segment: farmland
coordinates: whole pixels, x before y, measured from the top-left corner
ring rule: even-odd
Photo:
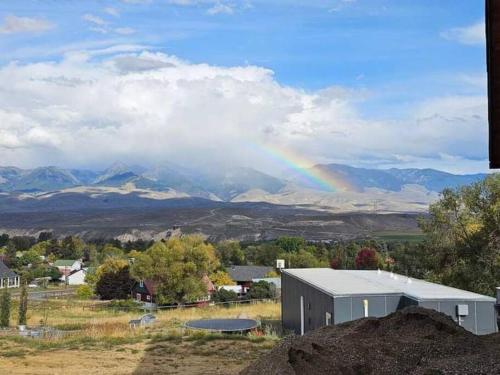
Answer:
[[[0,334],[0,367],[11,374],[60,374],[70,372],[74,374],[88,373],[99,374],[145,374],[158,373],[181,374],[185,373],[194,374],[210,373],[215,374],[235,374],[261,354],[271,349],[278,340],[277,323],[280,317],[280,305],[271,301],[227,307],[210,307],[167,310],[156,313],[157,321],[153,326],[133,329],[129,327],[128,321],[139,316],[140,312],[129,312],[89,306],[88,302],[73,300],[53,300],[31,304],[27,323],[34,327],[43,321],[49,326],[67,333],[63,336],[39,339],[25,338],[5,331]],[[197,331],[189,331],[183,328],[183,322],[192,319],[234,317],[242,316],[262,320],[264,329],[248,336],[234,335],[210,334]],[[15,322],[15,305],[11,319]]]

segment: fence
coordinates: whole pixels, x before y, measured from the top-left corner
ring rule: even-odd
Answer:
[[[155,311],[191,308],[199,308],[224,307],[229,307],[244,304],[255,304],[265,302],[270,302],[279,303],[281,298],[276,298],[256,299],[240,300],[221,302],[202,301],[202,302],[186,304],[158,306],[153,304],[147,306],[138,304],[134,306],[128,306],[124,305],[122,306],[114,304],[113,301],[102,301],[104,302],[83,306],[83,309],[95,310],[100,309],[112,309],[117,311],[121,310],[130,311],[144,310],[149,311]]]

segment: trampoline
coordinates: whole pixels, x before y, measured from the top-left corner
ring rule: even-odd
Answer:
[[[238,332],[240,333],[249,331],[258,327],[259,323],[255,320],[251,319],[204,319],[202,320],[195,320],[187,322],[185,325],[186,328],[204,330],[215,332],[234,333]]]

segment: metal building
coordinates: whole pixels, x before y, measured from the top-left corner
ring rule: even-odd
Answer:
[[[496,300],[490,297],[425,281],[383,271],[347,270],[322,269],[287,269],[282,271],[282,322],[285,329],[289,329],[301,334],[326,325],[337,324],[365,317],[382,317],[410,305],[416,305],[436,310],[445,313],[466,329],[476,334],[489,334],[497,331],[495,304]]]

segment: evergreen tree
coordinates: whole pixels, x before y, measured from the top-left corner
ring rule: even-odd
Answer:
[[[7,288],[5,288],[0,298],[0,327],[9,327],[10,321],[10,313],[11,297],[9,292]]]
[[[21,325],[26,325],[27,323],[27,319],[28,299],[27,284],[25,280],[22,284],[20,298],[19,307],[18,320],[18,324]]]

